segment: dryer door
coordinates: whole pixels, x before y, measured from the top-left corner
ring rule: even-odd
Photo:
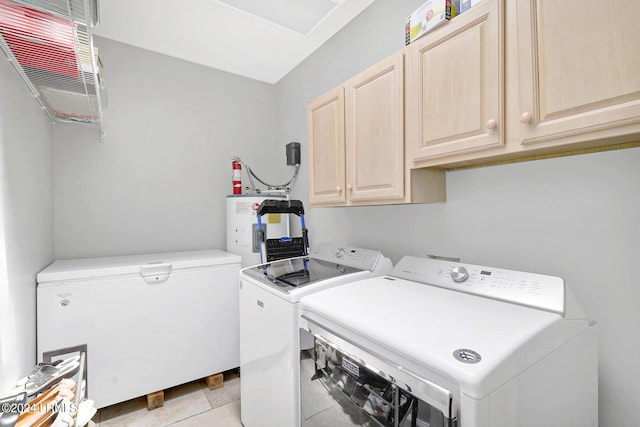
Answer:
[[[401,377],[406,377],[406,373],[396,372],[392,365],[383,362],[362,350],[338,339],[332,334],[320,335],[301,329],[301,334],[311,336],[314,343],[313,348],[301,351],[300,364],[301,426],[323,425],[340,426],[376,426],[413,427],[417,426],[440,427],[453,427],[457,425],[455,416],[449,416],[453,407],[444,408],[428,397],[418,395],[416,387],[401,381]],[[447,395],[441,400],[453,401],[451,393],[444,391]]]

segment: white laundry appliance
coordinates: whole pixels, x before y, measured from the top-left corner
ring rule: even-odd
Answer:
[[[298,303],[301,297],[351,281],[389,272],[392,266],[391,261],[378,251],[349,247],[343,247],[327,244],[319,244],[307,256],[285,259],[243,269],[240,274],[240,325],[241,419],[244,427],[282,427],[297,426],[299,421],[299,395],[298,391],[299,375],[299,348],[313,346],[313,340],[300,344],[298,322]]]
[[[37,275],[37,338],[38,360],[86,346],[87,394],[99,408],[148,394],[238,367],[239,363],[238,276],[240,269],[240,256],[217,250],[193,251],[55,261]]]
[[[242,268],[261,263],[262,242],[258,228],[257,212],[258,208],[263,201],[268,199],[279,200],[287,200],[288,196],[277,194],[269,195],[241,194],[239,195],[227,195],[226,218],[227,222],[226,245],[226,251],[242,256]],[[290,236],[289,221],[289,215],[267,214],[262,223],[265,234],[278,237]]]
[[[340,426],[364,425],[442,427],[537,427],[541,426],[596,427],[598,423],[597,345],[595,328],[561,278],[431,259],[403,257],[388,276],[374,277],[306,296],[299,303],[301,332],[315,340],[313,351],[301,351],[301,426],[323,425]]]

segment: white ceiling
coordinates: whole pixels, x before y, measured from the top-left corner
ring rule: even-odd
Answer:
[[[99,0],[100,24],[93,29],[96,35],[185,60],[269,83],[275,83],[355,17],[375,0]]]

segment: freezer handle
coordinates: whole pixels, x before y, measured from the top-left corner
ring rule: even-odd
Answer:
[[[140,275],[142,276],[146,283],[162,283],[168,279],[172,271],[172,263],[156,262],[155,263],[151,263],[140,266]]]

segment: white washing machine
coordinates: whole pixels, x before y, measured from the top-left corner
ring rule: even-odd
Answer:
[[[313,344],[313,339],[301,344],[298,323],[298,303],[303,296],[352,281],[388,273],[392,267],[391,261],[378,251],[325,244],[314,247],[309,256],[286,259],[243,269],[240,274],[240,347],[241,389],[241,420],[245,427],[291,427],[299,425],[299,347],[310,348]]]
[[[598,427],[597,342],[595,328],[561,278],[423,258],[403,257],[388,276],[365,279],[304,297],[299,304],[301,332],[314,338],[313,351],[301,351],[301,426],[329,425],[333,427],[381,425],[436,427],[536,427],[541,426]]]

